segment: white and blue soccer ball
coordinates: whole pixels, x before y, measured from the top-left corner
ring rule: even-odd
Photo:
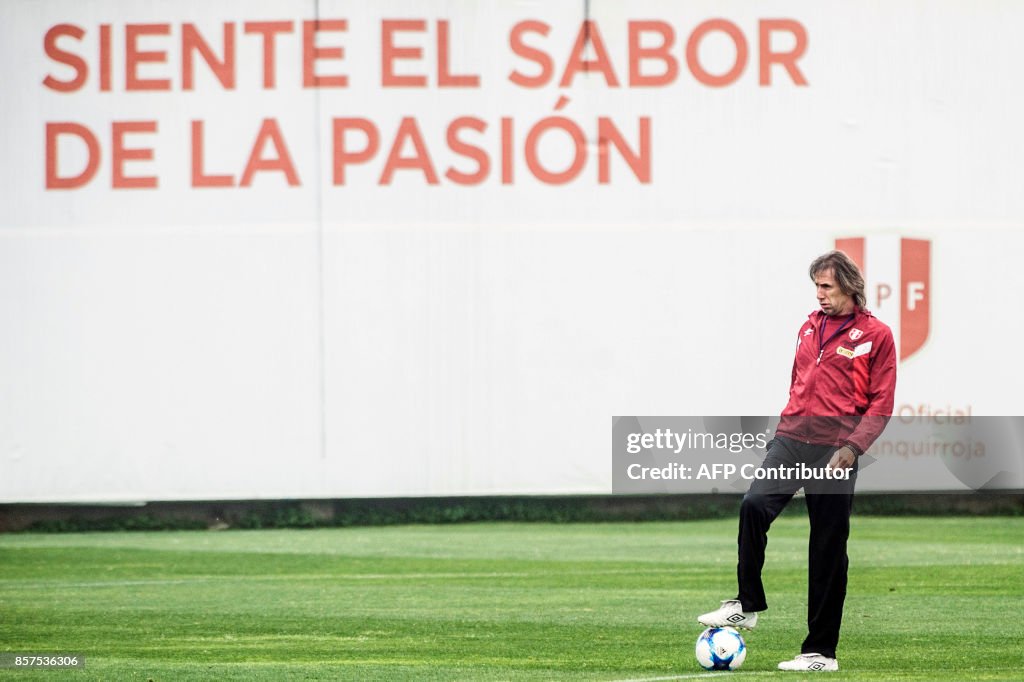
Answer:
[[[747,656],[747,647],[742,637],[736,629],[729,627],[709,628],[703,631],[697,640],[695,651],[697,660],[702,667],[708,670],[736,670],[741,666]]]

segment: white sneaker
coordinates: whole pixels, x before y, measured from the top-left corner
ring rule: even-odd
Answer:
[[[721,601],[722,606],[717,610],[698,616],[698,622],[707,627],[733,627],[751,630],[755,627],[758,616],[756,612],[743,612],[740,601],[734,599]]]
[[[815,653],[799,654],[792,660],[780,662],[778,665],[778,670],[791,671],[838,671],[839,667],[836,659],[827,657]]]

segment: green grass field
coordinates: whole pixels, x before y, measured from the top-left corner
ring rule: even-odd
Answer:
[[[482,524],[305,530],[0,535],[0,651],[75,652],[87,656],[84,671],[0,671],[2,679],[262,680],[345,679],[370,680],[514,680],[523,679],[664,680],[730,676],[750,680],[803,677],[773,670],[778,661],[796,654],[804,634],[807,521],[796,512],[781,517],[771,531],[765,578],[771,607],[747,639],[750,653],[740,672],[704,673],[693,659],[693,644],[701,629],[694,617],[734,592],[735,520],[624,524]],[[851,548],[851,579],[839,656],[841,671],[825,676],[834,680],[1021,680],[1024,633],[1024,518],[888,518],[855,516]]]

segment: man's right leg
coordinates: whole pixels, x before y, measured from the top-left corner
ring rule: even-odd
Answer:
[[[699,617],[698,622],[710,627],[731,626],[752,629],[757,623],[757,612],[765,610],[767,606],[761,575],[767,541],[767,531],[771,524],[799,488],[802,482],[780,479],[775,480],[755,479],[744,498],[741,506],[738,538],[739,556],[737,571],[739,594],[736,599],[723,601],[720,608]],[[797,448],[799,444],[778,436],[770,445],[760,469],[791,467],[795,461],[795,454],[789,447]]]
[[[795,493],[777,493],[759,494],[748,492],[743,499],[740,512],[737,576],[739,590],[737,598],[745,612],[756,612],[766,610],[767,604],[761,574],[764,563],[768,529]]]
[[[739,521],[737,574],[739,591],[737,597],[744,612],[756,612],[766,610],[767,604],[761,576],[767,543],[767,533],[771,525],[804,482],[780,477],[774,480],[763,478],[754,480],[742,501]],[[785,437],[777,437],[772,443],[759,470],[791,468],[797,461],[795,449],[799,448],[799,444]]]

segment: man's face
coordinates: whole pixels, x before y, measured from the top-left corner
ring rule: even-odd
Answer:
[[[848,315],[853,312],[854,304],[852,297],[844,293],[836,282],[832,269],[827,269],[818,273],[815,278],[816,291],[817,299],[822,310],[827,316]]]

